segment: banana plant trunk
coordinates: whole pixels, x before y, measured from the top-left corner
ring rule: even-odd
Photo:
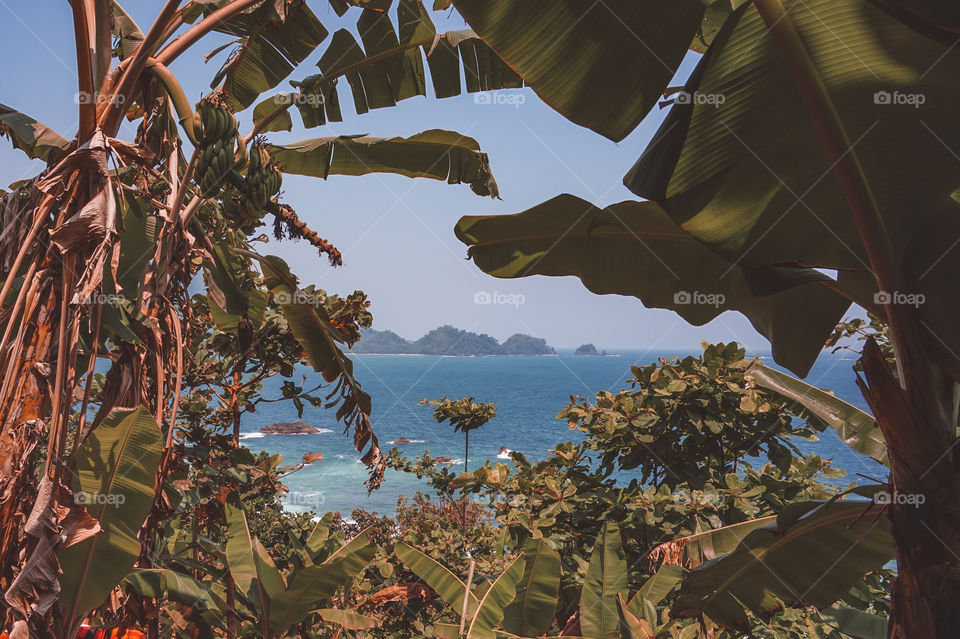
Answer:
[[[889,455],[891,473],[884,506],[891,523],[897,560],[888,633],[889,639],[955,639],[960,625],[960,467],[957,432],[958,384],[938,362],[955,362],[956,355],[931,342],[914,307],[887,302],[883,309],[896,355],[896,376],[873,339],[868,340],[861,359],[865,377],[857,381],[884,435]],[[782,0],[752,0],[798,90],[830,159],[866,252],[879,291],[911,291],[869,183],[829,93]]]
[[[858,380],[862,391],[877,419],[888,445],[891,473],[889,492],[882,493],[891,522],[897,556],[897,576],[894,583],[889,635],[893,639],[928,637],[932,639],[954,639],[960,627],[960,500],[960,459],[956,447],[956,417],[954,413],[954,383],[944,376],[941,383],[919,389],[913,393],[902,389],[883,357],[878,346],[871,339],[862,356],[865,380]],[[941,410],[926,396],[933,391],[939,391]]]

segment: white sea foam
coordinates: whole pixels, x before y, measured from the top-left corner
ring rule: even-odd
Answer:
[[[505,451],[497,454],[496,459],[511,460],[511,455],[514,451],[510,449],[506,449]]]
[[[266,434],[259,432],[253,432],[251,433],[242,434],[240,438],[241,440],[246,439],[250,439],[263,438]]]

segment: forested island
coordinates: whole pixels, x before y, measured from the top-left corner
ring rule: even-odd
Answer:
[[[368,354],[410,354],[464,356],[486,356],[499,355],[532,356],[555,355],[555,350],[543,339],[517,333],[501,343],[491,336],[462,330],[448,325],[444,325],[429,332],[418,340],[411,342],[388,330],[382,331],[368,329],[362,332],[362,339],[352,348],[353,353]]]

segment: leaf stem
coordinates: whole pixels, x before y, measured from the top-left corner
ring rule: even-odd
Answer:
[[[781,0],[753,0],[754,5],[768,27],[771,37],[792,77],[831,161],[857,227],[880,290],[894,292],[902,289],[902,277],[888,231],[857,155],[844,128],[839,115],[820,74],[810,57],[803,41]],[[889,303],[885,308],[894,339],[901,384],[911,379],[911,374],[916,368],[913,364],[913,355],[905,345],[919,337],[917,319],[908,306]]]
[[[73,13],[75,46],[76,46],[78,86],[79,124],[78,137],[82,140],[87,140],[93,133],[96,123],[96,106],[94,98],[95,92],[90,45],[91,41],[87,11],[90,8],[86,0],[71,0]]]
[[[470,562],[466,581],[464,582],[465,590],[461,611],[461,616],[459,630],[459,635],[462,639],[464,635],[466,620],[468,609],[468,604],[470,595],[470,591],[473,579],[476,563],[475,559],[471,559]]]
[[[264,0],[236,0],[212,12],[205,18],[196,24],[161,50],[156,59],[164,65],[168,65],[187,49],[222,22],[250,7]]]
[[[99,119],[100,127],[111,136],[115,135],[119,127],[128,99],[132,97],[132,93],[148,60],[160,43],[162,37],[169,23],[174,19],[180,0],[167,0],[150,29],[130,58],[122,63],[125,67],[112,95],[108,100],[107,107]]]

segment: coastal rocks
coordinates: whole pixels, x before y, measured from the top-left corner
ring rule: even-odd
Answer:
[[[443,456],[441,456],[434,459],[434,462],[438,464],[452,464],[453,460],[449,457]]]
[[[610,356],[606,350],[598,351],[596,347],[591,343],[590,343],[579,346],[573,354],[577,356],[599,356],[606,357]]]
[[[309,464],[323,460],[323,455],[318,452],[314,453],[307,453],[303,455],[302,463]]]
[[[411,440],[403,437],[401,437],[391,442],[391,444],[396,445],[408,444],[411,443]]]
[[[262,427],[261,432],[265,434],[280,434],[284,435],[301,434],[311,434],[324,432],[301,421],[283,422]]]
[[[502,459],[507,460],[512,459],[511,455],[514,451],[510,449],[503,445],[498,452],[496,456],[498,459]]]

